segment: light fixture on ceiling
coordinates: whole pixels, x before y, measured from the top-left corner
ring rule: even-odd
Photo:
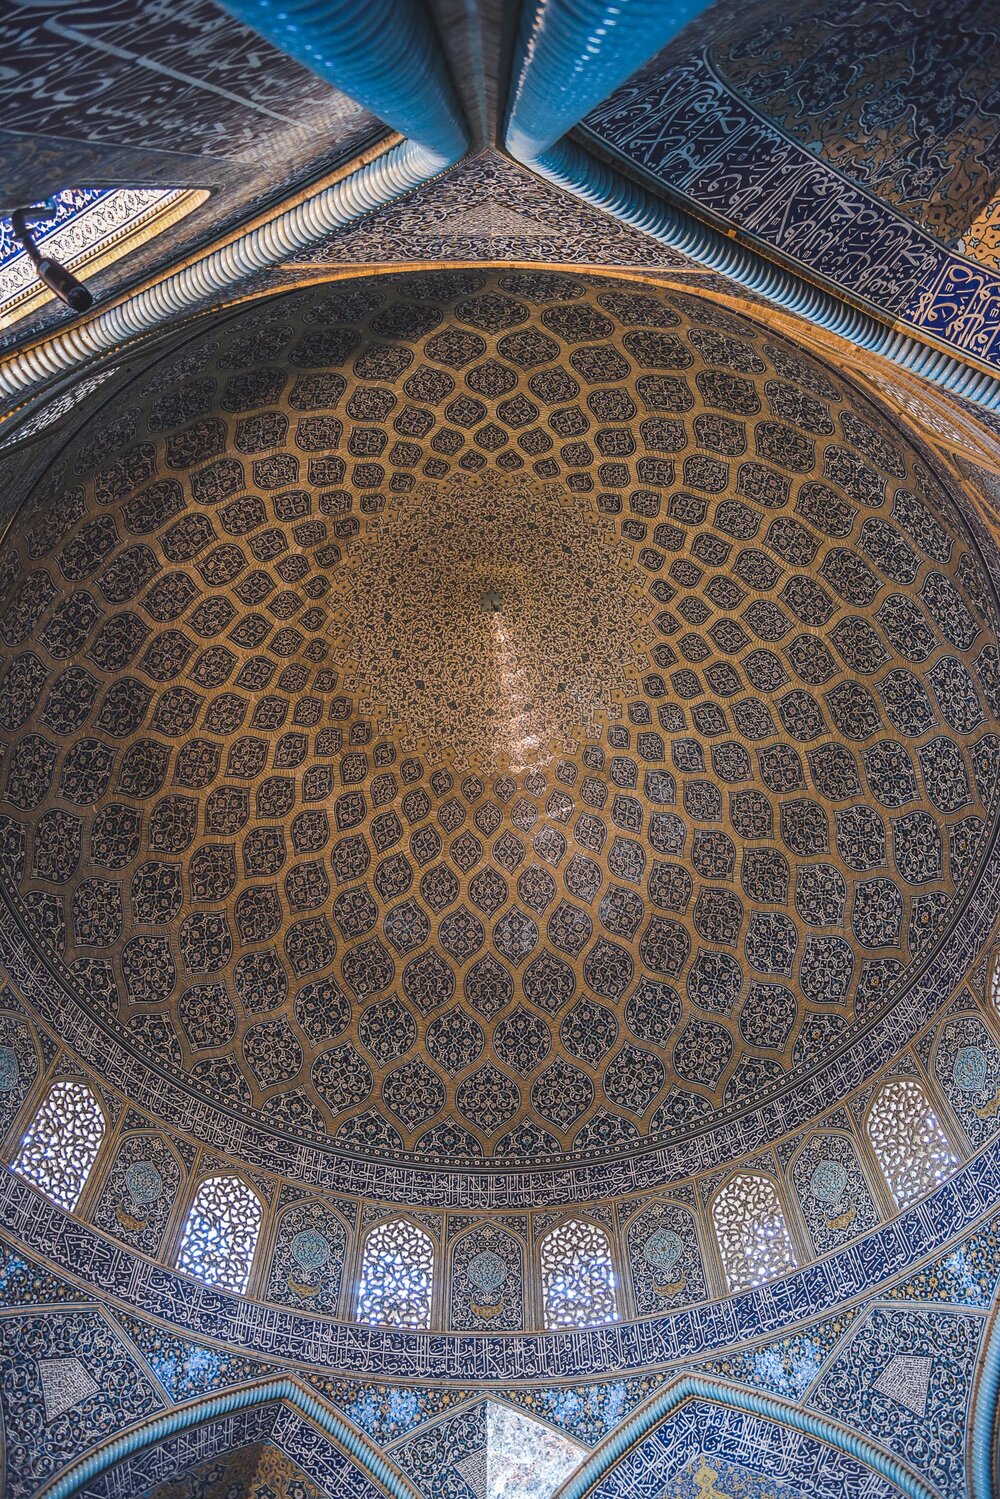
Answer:
[[[36,243],[28,219],[33,221],[53,219],[57,214],[53,204],[17,206],[2,202],[0,210],[10,217],[13,234],[21,244],[33,265],[40,280],[69,307],[77,312],[86,312],[93,304],[93,294],[65,266],[45,255]]]
[[[480,598],[480,603],[483,610],[487,612],[499,613],[503,607],[502,595],[494,585],[488,585],[483,591]]]

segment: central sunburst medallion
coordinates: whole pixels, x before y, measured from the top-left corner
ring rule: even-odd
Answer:
[[[490,770],[526,768],[597,732],[600,719],[618,716],[618,703],[637,693],[637,680],[649,663],[642,653],[657,639],[652,622],[657,607],[628,547],[589,503],[557,486],[486,476],[424,486],[397,501],[389,513],[375,520],[334,575],[336,612],[330,629],[348,673],[344,686],[361,694],[364,710],[417,745]]]

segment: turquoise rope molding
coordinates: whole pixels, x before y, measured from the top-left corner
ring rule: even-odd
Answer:
[[[195,1426],[241,1411],[272,1402],[283,1402],[318,1427],[349,1454],[362,1470],[379,1484],[392,1499],[421,1499],[418,1493],[404,1477],[352,1423],[291,1379],[283,1378],[237,1387],[219,1395],[205,1398],[180,1406],[126,1431],[76,1460],[38,1493],[37,1499],[72,1499],[84,1486],[128,1457]]]
[[[998,1490],[994,1485],[994,1478],[1000,1466],[1000,1455],[997,1450],[998,1417],[1000,1413],[1000,1295],[994,1300],[993,1319],[981,1365],[973,1410],[970,1449],[972,1499],[995,1499]]]
[[[434,178],[448,163],[421,145],[408,140],[398,144],[335,183],[225,245],[97,314],[0,361],[0,398],[13,403],[47,381],[67,373],[176,318],[202,310],[237,291],[251,273],[273,267],[359,217]]]
[[[530,165],[539,175],[700,263],[763,296],[776,305],[859,347],[991,411],[1000,411],[1000,382],[997,378],[884,323],[809,282],[634,183],[565,138]]]
[[[565,134],[707,7],[697,0],[524,0],[517,56],[512,68],[504,144],[516,159],[549,182],[649,235],[663,244],[850,343],[992,411],[1000,411],[1000,380],[878,320],[699,220],[681,208],[639,186],[567,139]]]
[[[197,1425],[264,1404],[282,1401],[315,1425],[347,1452],[363,1471],[382,1486],[391,1499],[420,1499],[415,1488],[352,1423],[290,1378],[280,1378],[242,1386],[180,1406],[129,1429],[75,1461],[38,1492],[37,1499],[73,1499],[89,1482],[133,1455]],[[705,1377],[684,1374],[613,1431],[582,1463],[555,1495],[555,1499],[581,1499],[626,1453],[690,1399],[704,1399],[784,1424],[814,1438],[863,1463],[896,1486],[909,1499],[937,1499],[936,1492],[904,1464],[856,1432],[773,1397]],[[993,1490],[976,1486],[976,1499],[988,1499]]]
[[[381,118],[405,139],[327,188],[141,291],[0,362],[0,398],[13,403],[43,383],[77,368],[142,334],[236,291],[249,274],[276,266],[357,218],[422,185],[455,164],[467,152],[468,135],[433,25],[420,0],[235,0],[227,8],[237,18]]]
[[[530,166],[562,136],[604,100],[708,6],[712,0],[523,0],[515,63],[512,69],[505,131],[506,147],[516,159]]]
[[[672,1415],[688,1399],[703,1399],[780,1423],[825,1442],[837,1450],[861,1462],[894,1484],[909,1499],[937,1499],[937,1492],[900,1461],[853,1430],[776,1398],[703,1376],[683,1375],[615,1429],[556,1492],[554,1499],[582,1499],[626,1453]]]
[[[440,157],[439,171],[462,157],[468,147],[468,135],[434,25],[420,0],[223,0],[224,9],[285,53],[387,123],[395,131]]]

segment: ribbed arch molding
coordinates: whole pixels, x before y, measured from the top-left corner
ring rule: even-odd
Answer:
[[[508,100],[504,143],[515,158],[552,183],[769,300],[821,328],[990,410],[1000,410],[1000,380],[853,306],[697,219],[680,207],[640,187],[569,140],[568,132],[671,40],[689,22],[707,8],[696,0],[631,0],[613,6],[598,0],[525,0]]]
[[[267,0],[228,0],[225,9],[276,46],[384,120],[395,130],[439,156],[443,166],[461,157],[469,141],[434,26],[421,0],[368,0],[360,6],[349,0],[286,0],[279,10]]]
[[[452,163],[424,147],[406,139],[348,175],[251,230],[62,333],[41,340],[0,363],[0,399],[17,400],[41,385],[177,318],[194,313],[236,290],[248,275],[272,267],[358,217],[423,184]]]
[[[695,17],[707,8],[706,0],[619,0],[618,4],[595,0],[523,0],[517,62],[512,70],[506,127],[506,145],[517,159],[531,163],[603,100]]]
[[[1000,410],[1000,381],[845,302],[697,219],[682,209],[644,190],[567,140],[561,140],[529,165],[549,182],[571,192],[705,266],[768,298],[776,305],[845,340],[991,411]]]
[[[969,1443],[972,1493],[971,1499],[992,1499],[997,1492],[996,1481],[1000,1475],[1000,1453],[998,1449],[998,1429],[1000,1425],[1000,1290],[994,1297],[992,1317],[978,1372]]]
[[[457,162],[468,148],[468,135],[432,21],[420,0],[371,0],[363,5],[293,0],[278,11],[265,0],[238,0],[226,8],[237,18],[375,114],[406,138],[326,187],[89,318],[0,362],[0,396],[13,400],[145,332],[227,296],[250,274],[275,266],[358,217],[419,186]]]
[[[342,1477],[364,1482],[358,1496],[385,1495],[392,1499],[420,1499],[415,1489],[402,1474],[352,1423],[292,1379],[280,1378],[242,1385],[221,1394],[187,1403],[129,1429],[70,1464],[54,1481],[40,1491],[37,1499],[67,1499],[94,1491],[95,1481],[126,1462],[193,1429],[243,1413],[259,1412],[268,1405],[283,1405],[324,1434],[341,1459]],[[227,1450],[225,1442],[220,1442],[219,1456]]]
[[[800,1445],[799,1461],[824,1460],[813,1444],[824,1444],[831,1450],[828,1461],[845,1483],[866,1478],[880,1496],[899,1493],[910,1499],[934,1499],[935,1491],[907,1466],[856,1431],[771,1396],[698,1375],[684,1375],[664,1389],[612,1432],[556,1493],[555,1499],[611,1499],[620,1494],[641,1492],[635,1483],[656,1482],[659,1455],[663,1463],[662,1479],[675,1476],[665,1468],[673,1449],[682,1450],[684,1433],[674,1428],[685,1413],[694,1419],[688,1423],[696,1428],[695,1442],[711,1467],[712,1417],[716,1409],[742,1413],[753,1420],[777,1423],[805,1439]],[[803,1475],[808,1482],[816,1475]]]

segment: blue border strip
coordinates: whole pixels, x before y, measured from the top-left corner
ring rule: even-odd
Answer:
[[[38,388],[110,351],[123,351],[139,336],[200,312],[219,311],[218,300],[246,292],[245,277],[277,265],[354,221],[432,179],[450,164],[434,152],[407,138],[394,145],[341,178],[222,245],[87,318],[0,359],[0,410]]]
[[[132,1455],[193,1427],[271,1402],[284,1402],[338,1443],[367,1475],[379,1483],[392,1499],[419,1499],[416,1490],[355,1426],[292,1380],[285,1377],[243,1386],[181,1406],[130,1429],[78,1459],[39,1492],[38,1499],[73,1499],[88,1483]],[[909,1499],[938,1499],[934,1490],[907,1467],[860,1434],[774,1397],[701,1376],[684,1375],[658,1394],[611,1433],[556,1492],[555,1499],[582,1499],[623,1457],[690,1399],[703,1399],[779,1423],[829,1444],[837,1451],[860,1462],[895,1485]],[[990,1499],[989,1477],[981,1490],[976,1476],[976,1498]],[[993,1360],[1000,1370],[999,1352]],[[994,1339],[993,1346],[1000,1350],[1000,1340]]]
[[[1000,379],[875,318],[653,194],[569,141],[566,133],[663,48],[690,21],[708,7],[697,0],[524,0],[515,64],[512,68],[504,140],[513,157],[549,182],[629,224],[676,251],[767,298],[772,303],[857,346],[989,410],[1000,411]]]
[[[994,1304],[994,1317],[982,1362],[972,1418],[970,1446],[971,1487],[973,1499],[995,1499],[997,1491],[993,1481],[998,1462],[996,1448],[997,1420],[1000,1403],[1000,1299]]]
[[[392,1499],[421,1499],[414,1488],[356,1427],[291,1379],[284,1378],[241,1387],[172,1410],[127,1431],[75,1461],[38,1494],[38,1499],[72,1499],[86,1484],[136,1452],[142,1451],[177,1433],[233,1413],[276,1401],[286,1403],[339,1444],[365,1473],[379,1484]]]
[[[42,1273],[68,1276],[73,1286],[166,1327],[184,1338],[242,1352],[257,1359],[299,1363],[304,1372],[324,1369],[367,1378],[502,1386],[523,1380],[596,1381],[636,1373],[688,1366],[743,1344],[756,1345],[876,1296],[968,1238],[969,1232],[993,1231],[1000,1197],[1000,1142],[994,1140],[935,1192],[898,1217],[823,1258],[745,1293],[647,1318],[570,1331],[493,1334],[404,1330],[336,1319],[237,1296],[136,1254],[63,1210],[10,1169],[0,1170],[0,1241]],[[226,1325],[241,1328],[238,1345],[226,1337]]]
[[[686,211],[649,192],[564,138],[530,165],[540,176],[638,229],[684,255],[767,298],[772,303],[857,346],[989,410],[1000,411],[1000,379],[876,319],[690,215]]]
[[[405,138],[335,183],[187,265],[87,319],[0,360],[0,410],[40,385],[179,316],[204,309],[207,299],[231,294],[251,272],[274,266],[360,216],[425,183],[460,160],[468,148],[468,134],[434,27],[421,0],[231,0],[225,8],[237,19],[379,117]]]
[[[840,1452],[859,1461],[895,1485],[909,1499],[937,1499],[936,1491],[900,1462],[852,1429],[845,1428],[772,1396],[754,1392],[702,1376],[684,1375],[623,1423],[585,1461],[556,1492],[554,1499],[582,1499],[624,1456],[689,1399],[705,1399],[780,1423],[825,1442]]]

